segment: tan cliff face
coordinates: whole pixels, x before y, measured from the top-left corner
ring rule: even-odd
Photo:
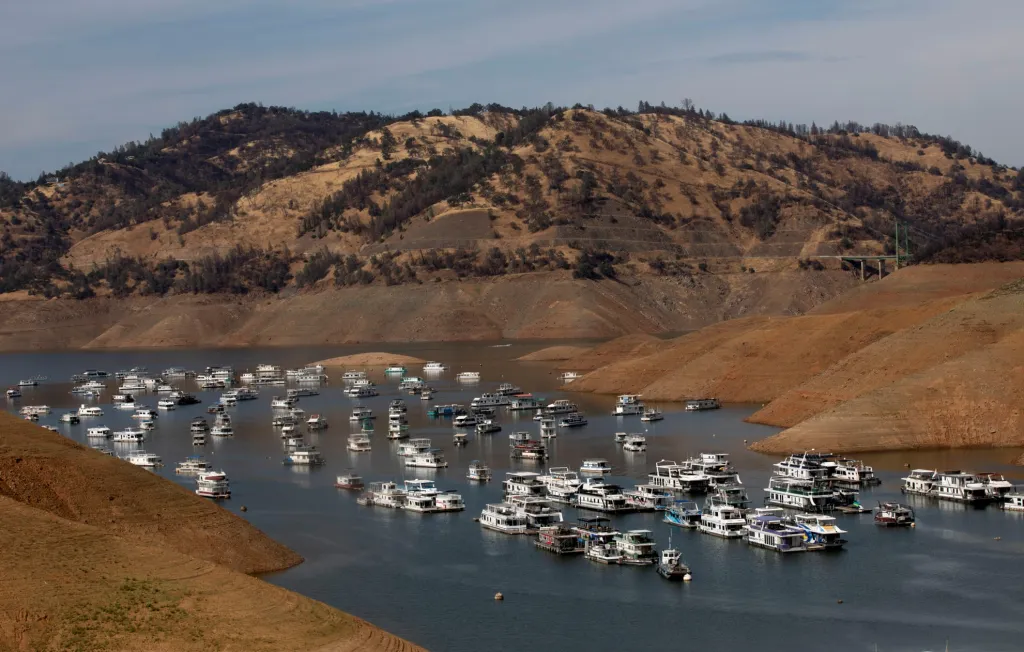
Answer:
[[[847,452],[888,449],[981,446],[1024,446],[1024,423],[1020,401],[1024,390],[1024,292],[1022,263],[913,267],[883,280],[853,290],[796,318],[750,318],[721,322],[666,343],[660,352],[638,357],[626,354],[574,382],[571,389],[604,393],[641,393],[650,400],[677,400],[713,395],[726,402],[766,403],[750,420],[790,428],[751,447],[758,451],[776,453],[818,448]]]
[[[0,577],[0,649],[227,650],[277,651],[282,650],[416,650],[420,649],[345,613],[245,574],[283,569],[301,562],[301,557],[221,507],[147,471],[89,449],[7,413],[0,413]]]

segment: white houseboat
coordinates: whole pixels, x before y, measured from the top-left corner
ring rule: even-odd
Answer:
[[[588,478],[578,489],[575,496],[574,504],[577,508],[610,513],[633,511],[621,489],[618,485],[606,483],[602,480],[597,478]]]
[[[640,484],[629,490],[622,492],[625,496],[628,505],[637,511],[646,511],[665,510],[672,506],[674,502],[674,498],[672,493],[654,485],[648,484]]]
[[[655,407],[646,408],[641,416],[641,422],[656,422],[664,419],[663,411]]]
[[[702,398],[704,399],[687,400],[685,406],[685,411],[700,411],[717,409],[721,407],[719,401],[715,398]]]
[[[573,504],[575,495],[581,485],[582,481],[577,473],[567,467],[554,467],[549,469],[547,475],[539,477],[540,482],[545,485],[548,497],[551,501],[566,504]]]
[[[303,448],[297,448],[289,453],[282,462],[287,465],[308,466],[324,465],[325,461],[320,452],[313,447],[307,447]]]
[[[618,396],[616,404],[612,412],[612,416],[629,416],[642,415],[644,411],[644,404],[639,399],[639,395],[631,395],[627,394]]]
[[[993,501],[984,484],[975,475],[958,471],[949,471],[937,473],[934,495],[937,499],[976,505],[981,505]]]
[[[615,545],[621,557],[620,563],[628,565],[639,565],[643,566],[654,565],[657,561],[657,553],[652,534],[649,530],[629,530],[619,533],[615,538]]]
[[[726,505],[711,505],[704,510],[701,516],[701,520],[697,527],[700,532],[724,538],[738,538],[743,537],[746,523],[742,510]]]
[[[934,495],[937,476],[937,471],[924,469],[913,469],[908,477],[902,478],[902,493],[927,496]]]
[[[502,484],[503,494],[506,499],[511,496],[520,495],[539,497],[544,497],[547,492],[547,488],[540,480],[540,474],[535,472],[523,471],[512,471],[506,473],[506,477]]]
[[[446,468],[448,464],[442,452],[438,449],[431,449],[429,451],[417,454],[408,458],[405,463],[406,467],[439,469]]]
[[[819,514],[796,514],[792,520],[794,526],[804,531],[807,550],[836,550],[842,548],[847,541],[841,537],[847,532],[838,527],[835,517]]]
[[[672,492],[689,493],[702,493],[707,491],[709,486],[709,478],[705,474],[691,470],[689,466],[679,464],[670,460],[662,460],[656,463],[655,471],[648,474],[648,482],[653,485],[664,488]]]
[[[769,515],[760,515],[751,519],[746,526],[746,539],[749,544],[783,553],[800,552],[806,551],[805,534],[802,529],[788,525],[780,517]]]
[[[584,459],[579,470],[581,475],[603,475],[612,472],[612,467],[606,459],[600,458],[590,458]]]
[[[772,476],[769,481],[769,487],[765,489],[765,503],[771,505],[814,512],[832,511],[836,503],[835,492],[826,482],[801,480],[777,476]]]
[[[162,460],[160,456],[152,453],[148,453],[144,451],[137,451],[130,454],[124,459],[134,465],[146,468],[154,468],[163,466]]]
[[[489,482],[492,478],[491,468],[486,464],[477,460],[473,460],[469,466],[467,474],[467,479],[478,482]]]
[[[403,507],[407,499],[406,492],[398,487],[395,482],[375,482],[370,484],[370,489],[356,501],[362,504],[397,509]]]
[[[197,478],[197,488],[195,493],[200,496],[215,499],[230,499],[231,493],[228,478],[224,471],[208,471],[200,474]]]
[[[635,453],[639,453],[646,452],[647,448],[646,439],[643,435],[634,434],[628,436],[623,444],[623,451]]]
[[[479,517],[479,521],[482,527],[506,534],[516,535],[527,534],[528,526],[526,515],[508,503],[499,503],[497,504],[487,504]]]
[[[349,436],[348,440],[347,449],[352,452],[370,452],[372,449],[371,442],[369,436],[360,433]]]

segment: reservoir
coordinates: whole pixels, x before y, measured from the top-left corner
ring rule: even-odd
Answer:
[[[282,465],[284,450],[279,433],[271,424],[270,398],[286,393],[283,387],[260,388],[260,398],[231,407],[235,437],[209,438],[206,447],[193,451],[188,423],[218,398],[220,391],[200,391],[190,378],[170,381],[203,402],[161,413],[143,448],[165,460],[158,474],[192,490],[195,479],[173,473],[176,463],[197,452],[231,477],[232,499],[220,503],[305,557],[305,563],[265,579],[366,619],[397,635],[436,651],[576,649],[623,652],[633,650],[791,650],[795,648],[885,651],[1020,651],[1024,635],[1024,517],[992,507],[977,509],[900,494],[903,466],[1008,472],[1006,451],[920,452],[863,456],[884,482],[861,492],[860,503],[874,508],[878,501],[899,500],[916,508],[916,529],[886,529],[875,526],[870,515],[835,515],[849,542],[841,552],[786,555],[665,525],[659,512],[613,516],[616,529],[651,529],[661,549],[671,540],[693,572],[693,583],[664,582],[651,568],[599,565],[578,557],[562,558],[536,550],[528,536],[513,537],[486,530],[473,520],[487,503],[501,502],[501,480],[508,470],[543,471],[554,465],[578,469],[584,457],[606,458],[614,468],[609,481],[628,487],[645,481],[659,459],[680,460],[705,452],[728,452],[755,506],[760,505],[775,458],[747,451],[744,445],[777,431],[742,421],[760,406],[729,406],[710,412],[685,413],[680,405],[662,404],[666,419],[653,424],[610,416],[614,398],[573,393],[559,381],[550,364],[514,362],[514,358],[551,343],[484,344],[388,345],[387,350],[446,363],[451,369],[428,382],[436,390],[433,403],[462,403],[507,381],[548,399],[570,398],[587,414],[588,426],[559,432],[548,444],[551,459],[544,463],[509,460],[509,432],[539,430],[530,413],[498,410],[502,432],[479,436],[471,432],[466,447],[454,447],[452,421],[427,417],[428,402],[397,391],[398,377],[387,378],[380,367],[369,372],[381,395],[357,400],[345,397],[337,369],[318,396],[301,398],[299,408],[327,417],[330,429],[305,436],[326,457],[326,465],[313,469]],[[310,347],[306,348],[34,353],[0,355],[0,384],[6,387],[38,374],[49,378],[6,408],[47,403],[54,411],[39,421],[86,445],[85,428],[102,425],[118,430],[134,424],[130,413],[110,408],[114,379],[96,402],[106,413],[73,426],[57,422],[60,415],[84,402],[70,394],[70,375],[89,369],[118,370],[144,365],[154,374],[173,366],[201,371],[208,365],[232,365],[240,373],[264,362],[291,369],[319,359],[368,350],[364,347]],[[335,475],[352,469],[370,481],[430,478],[465,497],[465,512],[425,514],[360,507],[355,493],[334,489]],[[447,470],[407,469],[386,435],[387,404],[398,397],[406,400],[412,437],[429,437],[448,459]],[[378,417],[370,454],[346,451],[352,406],[368,405]],[[646,432],[647,453],[629,454],[613,442],[616,431]],[[473,459],[488,463],[496,479],[484,485],[467,482],[466,470]],[[480,371],[481,383],[461,386],[453,377],[460,371]],[[157,394],[138,396],[139,404],[156,407]],[[570,524],[577,519],[576,509],[559,505]],[[118,455],[132,449],[108,442]],[[408,365],[410,375],[422,376],[419,365]]]

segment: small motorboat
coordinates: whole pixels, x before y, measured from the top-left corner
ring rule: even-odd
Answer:
[[[681,554],[678,550],[671,548],[671,537],[668,549],[662,550],[656,569],[660,576],[671,581],[688,581],[692,580],[692,575],[689,567],[681,561]]]

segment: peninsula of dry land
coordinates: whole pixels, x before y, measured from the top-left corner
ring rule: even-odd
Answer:
[[[84,447],[46,430],[0,411],[0,585],[0,650],[141,650],[205,652],[209,650],[266,651],[295,650],[389,652],[420,649],[361,620],[326,605],[251,577],[248,573],[280,570],[301,562],[299,555],[267,537],[240,517],[152,473]]]
[[[723,401],[766,404],[749,420],[789,428],[752,446],[757,451],[779,453],[813,448],[852,451],[950,447],[1024,446],[1024,263],[988,263],[956,266],[916,266],[868,284],[796,317],[752,317],[722,322],[665,343],[655,354],[629,355],[627,346],[604,365],[571,384],[573,390],[603,393],[640,393],[650,401],[675,401],[711,395]]]

